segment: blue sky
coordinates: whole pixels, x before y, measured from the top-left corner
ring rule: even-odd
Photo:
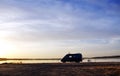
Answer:
[[[79,52],[88,57],[91,56],[96,56],[115,55],[119,55],[120,53],[120,0],[0,0],[0,41],[2,48],[0,48],[2,57],[31,57],[29,58],[36,57],[34,58],[60,57],[64,56],[67,52],[73,53],[77,53]]]

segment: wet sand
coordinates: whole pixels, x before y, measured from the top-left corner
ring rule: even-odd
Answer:
[[[30,64],[0,64],[0,76],[120,76],[120,62],[97,62],[95,63],[46,63]]]

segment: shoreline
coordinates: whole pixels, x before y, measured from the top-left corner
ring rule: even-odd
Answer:
[[[25,63],[19,64],[15,63],[9,64],[11,63],[5,64],[0,64],[0,76],[120,76],[120,62],[88,62],[90,63],[86,62],[88,63]]]

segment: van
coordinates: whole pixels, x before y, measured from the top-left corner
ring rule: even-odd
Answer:
[[[61,62],[65,63],[66,62],[78,62],[76,63],[82,62],[82,54],[81,53],[78,53],[74,54],[68,54],[64,56],[61,60]]]

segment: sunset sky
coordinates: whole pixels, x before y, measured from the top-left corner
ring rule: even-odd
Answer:
[[[0,57],[17,58],[57,58],[62,57],[66,54],[69,53],[82,53],[84,57],[99,56],[120,55],[120,0],[0,0]]]

